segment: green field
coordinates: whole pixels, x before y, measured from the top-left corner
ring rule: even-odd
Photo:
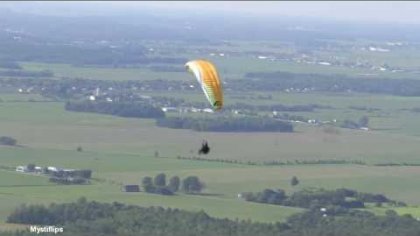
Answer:
[[[2,153],[5,158],[4,165],[12,166],[23,163],[34,162],[42,166],[51,165],[72,168],[92,168],[94,172],[94,180],[92,185],[82,186],[59,186],[48,183],[45,177],[34,177],[24,174],[5,171],[0,171],[2,179],[0,187],[1,198],[0,205],[1,212],[0,217],[4,219],[13,208],[22,203],[44,203],[73,201],[84,195],[89,199],[108,202],[117,201],[144,206],[160,206],[186,209],[197,211],[203,209],[212,216],[245,219],[268,222],[283,220],[288,216],[299,211],[299,209],[289,208],[246,202],[236,198],[238,193],[246,191],[259,191],[265,188],[281,188],[290,192],[306,187],[317,187],[334,188],[345,187],[368,192],[384,193],[391,198],[407,202],[411,204],[419,204],[418,197],[420,188],[418,181],[420,167],[378,167],[345,165],[264,167],[215,163],[211,162],[179,160],[164,158],[155,158],[148,156],[137,156],[118,154],[92,153],[78,153],[74,151],[48,150],[23,148],[2,148]],[[163,196],[140,193],[123,193],[120,189],[121,184],[138,184],[143,176],[152,176],[161,172],[167,173],[168,177],[175,175],[182,177],[190,175],[198,175],[206,184],[205,196],[191,196],[181,194],[177,196]],[[295,189],[291,188],[289,183],[291,176],[298,176],[302,183]],[[415,216],[419,212],[413,212]]]
[[[162,157],[175,157],[179,156],[190,157],[196,155],[196,150],[202,139],[206,139],[215,147],[210,157],[224,159],[262,161],[312,160],[325,159],[360,160],[369,163],[403,162],[418,163],[418,145],[420,130],[414,127],[418,115],[407,111],[399,112],[395,107],[408,107],[417,103],[417,98],[406,98],[399,101],[397,97],[394,101],[388,103],[390,108],[386,111],[393,112],[388,116],[371,116],[370,121],[372,128],[377,130],[373,132],[368,132],[356,130],[340,129],[338,134],[332,134],[324,132],[323,128],[309,125],[296,125],[296,133],[255,133],[249,134],[205,132],[198,132],[187,130],[179,130],[155,127],[152,119],[131,119],[86,113],[80,113],[64,111],[63,104],[58,102],[35,103],[27,102],[4,102],[0,104],[0,129],[3,135],[8,135],[17,138],[22,146],[34,148],[74,150],[80,145],[85,151],[152,156],[156,150]],[[328,99],[318,94],[319,104],[331,105],[338,108],[331,110],[320,110],[314,113],[304,114],[310,118],[339,119],[349,118],[356,120],[366,113],[362,111],[352,111],[346,108],[350,103],[350,98],[341,98],[337,97],[329,98],[336,103],[323,103]],[[371,103],[373,107],[383,108],[390,97],[385,96]],[[362,98],[354,98],[354,105],[362,105]],[[317,95],[308,95],[306,99],[313,101]],[[233,148],[242,144],[246,144],[241,149]],[[293,95],[287,98],[292,99]],[[338,109],[342,111],[340,115]]]
[[[0,216],[3,221],[15,207],[23,203],[44,203],[73,201],[82,196],[89,199],[109,202],[116,201],[145,206],[161,206],[179,208],[197,211],[203,209],[212,216],[245,219],[268,222],[283,220],[289,215],[301,211],[299,209],[245,202],[237,198],[238,193],[246,191],[260,191],[265,188],[281,188],[289,192],[308,187],[324,187],[329,189],[345,187],[367,192],[382,193],[391,198],[412,204],[419,204],[420,187],[417,180],[420,176],[420,167],[383,167],[352,165],[304,165],[271,167],[267,166],[254,166],[201,161],[177,160],[177,156],[194,156],[202,138],[208,139],[213,148],[208,158],[222,158],[246,161],[324,159],[360,160],[370,163],[403,162],[418,163],[418,136],[399,132],[382,130],[369,132],[341,129],[338,135],[327,134],[320,128],[305,125],[297,126],[296,133],[201,133],[185,130],[176,130],[154,127],[154,120],[120,118],[111,116],[63,111],[63,103],[53,102],[23,102],[7,102],[8,99],[19,100],[19,95],[0,96],[4,102],[0,103],[0,134],[15,137],[22,147],[0,147],[2,166],[13,167],[33,163],[42,166],[59,166],[69,168],[93,168],[95,181],[89,186],[59,186],[49,183],[45,177],[36,177],[4,170],[0,171]],[[137,184],[145,176],[152,176],[161,172],[182,177],[197,174],[206,184],[205,196],[178,195],[173,197],[139,193],[124,193],[120,191],[121,184]],[[403,99],[384,96],[371,98],[372,106],[396,111],[403,103],[407,107],[416,105],[416,99]],[[305,99],[312,100],[317,98],[321,105],[330,101],[328,95],[280,95],[277,99],[283,98],[286,104],[305,104]],[[345,110],[348,105],[363,105],[363,97],[341,97],[336,95],[330,105]],[[289,182],[292,176],[298,176],[302,184],[295,188],[290,187]],[[371,118],[371,123],[386,124],[378,118]],[[153,157],[155,151],[159,151],[162,158]],[[78,145],[83,147],[83,152],[75,151]],[[413,215],[420,216],[418,211],[412,210]],[[384,209],[372,209],[378,213]],[[408,115],[405,119],[415,119]]]
[[[55,77],[60,78],[64,77],[79,78],[91,79],[98,80],[112,80],[116,81],[137,80],[151,80],[155,79],[176,80],[185,80],[192,79],[187,73],[173,72],[155,72],[146,67],[126,68],[114,68],[82,67],[74,66],[66,64],[56,64],[34,63],[23,63],[23,68],[32,71],[36,71],[49,70],[53,72]]]
[[[19,147],[0,147],[0,221],[4,222],[12,210],[20,204],[62,202],[73,201],[83,196],[91,200],[110,202],[116,201],[143,206],[160,206],[198,211],[203,210],[214,217],[268,222],[282,221],[292,214],[303,211],[302,209],[246,202],[237,198],[238,193],[251,191],[256,192],[268,188],[284,188],[288,193],[310,187],[333,189],[343,187],[371,193],[381,193],[394,200],[407,202],[410,206],[402,208],[392,208],[401,214],[409,213],[420,218],[420,211],[417,207],[420,203],[420,166],[379,167],[374,164],[395,163],[420,164],[420,127],[418,123],[420,115],[409,110],[420,106],[420,98],[348,93],[323,93],[249,92],[225,91],[226,106],[240,102],[255,105],[299,105],[316,104],[330,107],[330,109],[317,109],[313,112],[283,112],[323,121],[350,119],[356,121],[365,115],[369,117],[370,131],[354,130],[338,128],[336,133],[327,133],[323,127],[306,124],[294,124],[294,133],[254,133],[200,132],[156,127],[153,119],[123,118],[105,115],[64,111],[64,102],[51,101],[37,94],[25,94],[9,91],[0,93],[0,136],[11,136],[18,140]],[[296,73],[314,73],[324,75],[339,74],[352,76],[372,72],[366,69],[333,66],[311,65],[301,63],[260,60],[252,56],[229,56],[223,57],[207,57],[216,63],[226,81],[235,79],[242,80],[247,72],[262,72],[285,71]],[[64,64],[53,64],[26,62],[21,64],[26,71],[51,70],[57,80],[65,77],[115,81],[163,79],[196,82],[187,72],[154,72],[144,65],[133,68],[80,67]],[[139,184],[144,176],[153,176],[163,171],[167,177],[197,175],[206,185],[203,195],[186,195],[166,196],[142,193],[125,193],[121,191],[121,184]],[[92,185],[78,186],[65,186],[52,184],[44,176],[34,176],[13,171],[17,165],[24,165],[34,163],[40,166],[55,166],[67,168],[86,168],[94,170]],[[390,61],[402,67],[406,61],[418,61],[417,56],[407,57],[407,49],[396,50],[393,54],[374,54],[349,50],[342,53],[343,60],[368,59],[376,66]],[[253,43],[237,41],[231,46],[221,46],[218,50],[274,52],[290,54],[295,52],[295,48],[271,42]],[[255,162],[259,165],[231,164],[220,162],[180,160],[176,157],[195,157],[203,139],[208,140],[212,151],[206,158]],[[261,164],[267,161],[292,162],[306,160],[330,160],[361,161],[367,165],[301,165],[267,166]],[[169,51],[187,46],[179,42],[172,45],[161,42],[148,42],[149,46],[161,51],[156,55],[197,58],[196,46],[191,46],[188,52],[178,54],[166,54],[165,50]],[[181,98],[188,102],[206,102],[202,92],[181,93],[180,92],[145,92],[144,95]],[[394,73],[388,72],[377,72],[372,78],[415,78],[408,72]],[[320,58],[328,59],[335,56],[333,51],[316,52]],[[383,215],[388,207],[369,207],[367,210]],[[297,176],[301,183],[295,187],[290,186],[291,176]],[[0,229],[13,229],[19,226],[0,223]],[[416,63],[409,63],[405,68],[414,69]],[[271,99],[260,99],[260,95],[271,95]],[[370,112],[356,107],[374,108]],[[358,47],[371,42],[357,42]],[[83,148],[82,152],[75,151],[79,146]],[[160,158],[153,157],[157,151]],[[217,47],[208,47],[209,52]]]

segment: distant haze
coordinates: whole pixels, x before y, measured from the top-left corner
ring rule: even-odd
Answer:
[[[176,1],[134,1],[78,2],[2,2],[0,8],[7,8],[24,12],[30,12],[40,14],[71,14],[75,15],[98,14],[120,14],[125,12],[129,13],[145,11],[162,10],[174,12],[193,13],[199,14],[201,12],[218,12],[224,14],[244,14],[252,16],[283,16],[312,17],[336,20],[393,23],[401,23],[420,24],[420,2],[410,1],[339,1],[335,2],[331,1],[299,1],[295,2],[287,1],[216,1]]]

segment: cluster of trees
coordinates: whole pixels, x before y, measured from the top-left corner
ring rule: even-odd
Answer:
[[[363,111],[372,112],[376,111],[380,111],[382,109],[369,107],[363,106],[349,106],[350,109]]]
[[[377,78],[378,79],[369,79],[354,77],[350,77],[343,75],[331,75],[309,74],[294,73],[278,71],[279,72],[250,72],[245,75],[246,78],[253,78],[248,80],[235,81],[235,80],[230,81],[230,86],[234,87],[239,90],[250,90],[273,91],[284,90],[294,88],[294,90],[305,91],[305,89],[311,91],[345,92],[349,91],[367,93],[373,93],[388,94],[404,96],[420,96],[420,81],[413,79],[405,79],[393,80]]]
[[[92,170],[88,169],[84,169],[68,171],[60,170],[52,172],[47,169],[44,169],[44,173],[49,174],[54,177],[61,178],[65,178],[69,177],[74,178],[78,178],[91,179],[92,175]]]
[[[358,122],[357,122],[350,120],[347,119],[343,121],[340,125],[340,127],[344,128],[357,129],[361,128],[362,127],[368,127],[369,123],[369,118],[366,116],[362,116],[359,120]]]
[[[281,189],[274,190],[270,189],[265,189],[261,192],[254,193],[250,192],[247,192],[241,193],[241,197],[248,201],[263,203],[273,204],[280,205],[284,205],[283,203],[287,198],[285,191]]]
[[[205,186],[203,182],[201,182],[197,176],[189,176],[183,179],[182,182],[178,176],[174,176],[170,178],[168,184],[166,181],[166,174],[162,173],[157,175],[152,179],[151,177],[147,176],[142,179],[142,187],[145,192],[166,195],[172,195],[180,190],[181,190],[185,193],[190,194],[195,194],[201,192]]]
[[[17,140],[11,137],[7,136],[1,136],[0,139],[0,145],[15,146],[17,144]]]
[[[162,119],[157,119],[156,123],[158,126],[171,128],[178,129],[191,129],[197,131],[231,132],[293,132],[293,126],[290,122],[279,121],[272,118],[266,117],[218,117],[217,119],[205,118],[201,119],[191,118],[171,117],[167,117]]]
[[[34,172],[37,170],[35,169],[36,165],[32,163],[28,164],[27,164],[26,168],[27,172]]]
[[[90,180],[92,176],[92,170],[88,169],[75,170],[69,171],[60,170],[56,171],[49,171],[47,168],[43,168],[43,173],[49,175],[49,181],[54,183],[63,184],[86,184],[90,183]]]
[[[336,236],[340,236],[344,235],[351,236],[405,236],[414,236],[420,234],[420,222],[415,218],[410,215],[399,216],[394,210],[387,210],[384,216],[378,216],[366,211],[350,210],[334,216],[328,213],[321,212],[317,209],[314,209],[301,214],[297,214],[291,217],[287,220],[287,224],[292,225],[296,235],[305,235],[305,233],[310,232],[310,235],[317,236],[323,236],[327,235]]]
[[[61,184],[67,184],[65,185],[72,184],[85,184],[89,183],[89,180],[84,178],[76,177],[69,177],[65,178],[61,177],[55,177],[53,176],[49,178],[49,181],[54,183]]]
[[[325,212],[315,209],[293,215],[283,223],[259,223],[248,220],[240,220],[219,219],[211,217],[204,212],[190,212],[183,210],[158,207],[151,207],[147,208],[122,204],[117,202],[109,203],[102,203],[94,201],[88,201],[84,198],[80,198],[77,202],[71,203],[43,205],[22,205],[8,216],[7,222],[32,225],[52,225],[64,227],[64,232],[59,234],[67,236],[98,235],[109,236],[113,235],[138,236],[157,236],[168,235],[177,236],[192,235],[211,236],[215,235],[222,236],[238,235],[245,236],[289,236],[308,235],[309,231],[311,236],[340,236],[344,235],[351,236],[416,236],[420,234],[420,222],[410,215],[398,216],[395,211],[389,210],[382,216],[377,216],[372,213],[365,211],[350,210],[337,216],[330,214],[331,210]],[[30,236],[34,234],[28,231],[2,232],[0,235]]]
[[[273,118],[286,120],[295,121],[307,122],[309,119],[303,116],[297,115],[293,115],[286,113],[282,113],[284,114],[277,114],[273,116]]]
[[[98,101],[100,102],[92,101],[68,101],[65,105],[65,109],[69,111],[86,112],[91,112],[98,113],[107,114],[124,117],[150,118],[160,118],[165,116],[165,113],[161,109],[150,104],[144,103],[139,103],[117,102],[106,102]]]
[[[366,203],[374,203],[378,206],[387,203],[394,205],[405,205],[405,203],[393,201],[381,194],[363,193],[348,189],[343,188],[334,190],[316,189],[307,189],[295,192],[291,195],[287,196],[284,190],[280,189],[274,190],[270,189],[266,189],[261,192],[254,193],[250,192],[242,193],[242,197],[247,201],[289,206],[313,209],[311,208],[331,207],[329,206],[339,207],[347,209],[352,208],[364,208]]]
[[[332,107],[328,106],[320,105],[316,104],[296,105],[289,106],[281,104],[265,105],[253,105],[245,103],[236,103],[231,105],[225,106],[225,109],[239,109],[253,111],[270,111],[291,112],[314,112],[316,108],[317,109],[333,109]]]

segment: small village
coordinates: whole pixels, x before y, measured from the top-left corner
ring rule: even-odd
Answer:
[[[29,164],[24,166],[17,166],[15,170],[17,172],[29,174],[41,175],[49,177],[49,181],[60,184],[89,184],[92,174],[92,170],[88,169],[69,169],[56,167],[52,166],[44,167],[38,166],[34,164]]]

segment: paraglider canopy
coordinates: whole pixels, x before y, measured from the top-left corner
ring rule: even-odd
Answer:
[[[222,88],[218,73],[214,65],[210,62],[206,60],[192,60],[185,64],[186,69],[195,76],[201,87],[207,99],[213,108],[213,110],[220,110],[223,106],[223,95]]]

